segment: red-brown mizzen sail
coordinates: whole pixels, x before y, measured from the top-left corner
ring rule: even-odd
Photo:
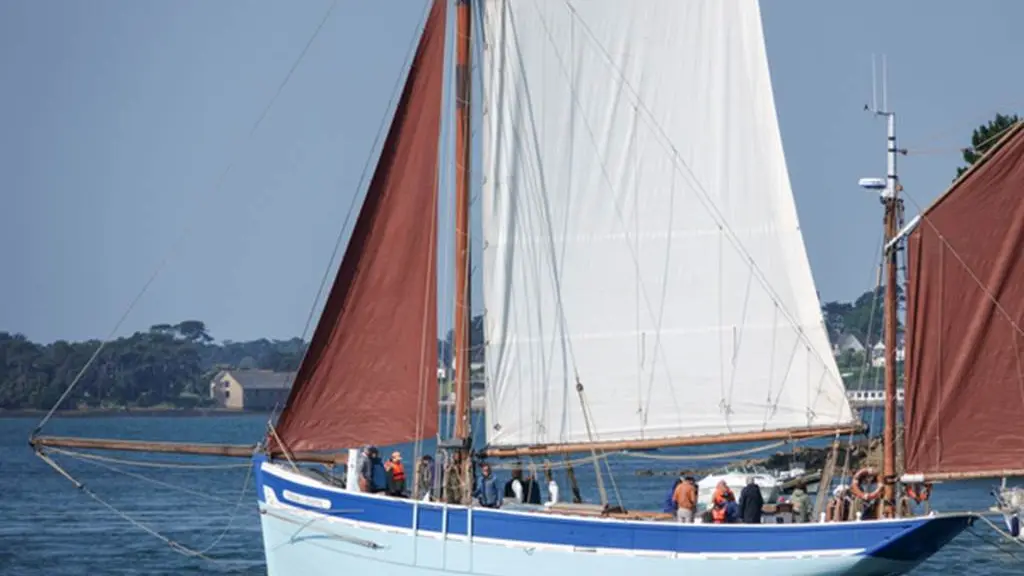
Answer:
[[[286,405],[276,425],[276,432],[287,451],[338,450],[367,443],[393,444],[436,435],[438,414],[437,382],[436,225],[439,141],[444,68],[445,0],[436,0],[428,17],[367,194],[308,351],[299,369]],[[272,436],[269,440],[273,450],[277,442]]]
[[[1024,410],[1024,319],[1024,125],[1017,125],[967,174],[921,216],[922,221],[909,238],[907,322],[909,327],[905,408],[905,467],[908,474],[961,474],[1024,468],[1024,434],[1018,425]]]

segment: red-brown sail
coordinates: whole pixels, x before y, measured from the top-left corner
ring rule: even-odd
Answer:
[[[437,435],[437,409],[436,227],[438,159],[443,81],[446,1],[434,1],[366,197],[318,325],[275,430],[287,451],[321,451],[355,447],[365,443],[392,444]],[[279,449],[275,438],[268,438],[272,451]]]
[[[1024,468],[1024,435],[1018,426],[1024,410],[1024,251],[1024,125],[1018,124],[1000,141],[999,145],[922,215],[921,222],[909,238],[907,321],[909,328],[905,408],[905,467],[908,474],[943,475],[974,474]]]

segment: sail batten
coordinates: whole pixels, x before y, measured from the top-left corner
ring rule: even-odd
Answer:
[[[907,355],[905,406],[905,471],[930,478],[985,477],[1021,468],[1024,461],[1024,439],[1014,425],[1024,409],[1024,238],[1024,122],[1016,126],[934,204],[922,213],[921,222],[908,238]]]
[[[483,17],[486,36],[483,212],[487,366],[487,441],[491,447],[666,439],[845,425],[855,421],[828,343],[795,209],[778,127],[756,0],[649,1],[641,4],[611,0],[565,3],[503,1],[486,2]]]
[[[393,444],[436,435],[438,414],[436,370],[436,263],[438,160],[444,65],[446,1],[435,0],[427,19],[365,199],[306,356],[302,362],[285,407],[268,441],[271,451],[283,448],[287,451],[335,451],[368,443]]]

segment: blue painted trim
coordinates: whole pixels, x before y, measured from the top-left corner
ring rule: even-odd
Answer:
[[[958,514],[932,517],[922,525],[905,531],[896,537],[880,543],[871,549],[864,552],[866,556],[894,561],[919,563],[937,552],[959,534],[972,525],[975,517],[971,515]]]
[[[551,545],[690,554],[820,552],[843,551],[902,561],[921,561],[961,532],[969,523],[970,516],[937,516],[901,520],[819,524],[759,525],[730,524],[726,525],[701,524],[685,525],[672,523],[583,518],[473,508],[472,516],[473,537]],[[271,488],[278,499],[293,507],[356,521],[403,529],[413,529],[413,504],[410,500],[376,497],[324,487],[312,487],[264,471],[261,466],[264,460],[258,457],[254,462],[256,483],[260,500],[264,501],[264,486]],[[445,506],[434,503],[419,503],[418,530],[441,534],[443,523],[449,535],[468,536],[467,508],[459,506]],[[285,491],[330,501],[330,511],[316,508],[282,497]],[[441,520],[447,512],[447,523]]]

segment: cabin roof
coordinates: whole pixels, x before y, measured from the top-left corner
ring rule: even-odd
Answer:
[[[296,374],[295,372],[278,372],[270,370],[229,370],[220,372],[217,376],[217,380],[222,380],[225,376],[229,376],[239,383],[244,389],[289,389],[291,386]]]

